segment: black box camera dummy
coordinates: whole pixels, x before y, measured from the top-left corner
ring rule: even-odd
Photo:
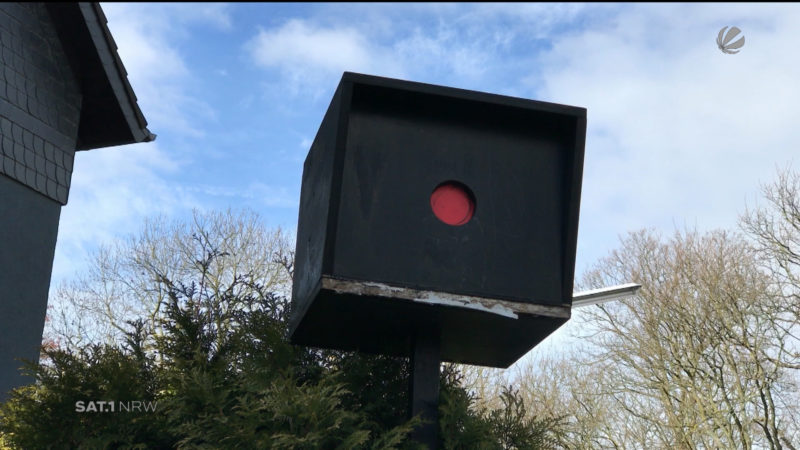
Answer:
[[[434,326],[440,332],[442,360],[498,367],[508,367],[568,319],[571,309],[587,112],[582,108],[351,73],[344,73],[304,164],[296,250],[291,339],[295,344],[407,356],[416,328]]]

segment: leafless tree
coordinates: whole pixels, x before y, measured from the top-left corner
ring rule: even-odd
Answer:
[[[591,362],[602,366],[605,376],[597,390],[641,430],[644,424],[648,432],[638,437],[634,446],[695,449],[720,448],[783,448],[795,438],[797,430],[790,409],[797,401],[795,380],[790,368],[797,362],[790,350],[797,342],[790,329],[782,325],[781,296],[770,275],[760,269],[756,250],[740,236],[718,230],[701,235],[695,232],[677,233],[666,242],[654,232],[642,231],[624,238],[620,248],[598,263],[584,278],[586,287],[597,287],[631,280],[643,286],[638,296],[594,307],[588,313],[587,323],[600,331],[591,338],[595,345]]]
[[[764,187],[765,205],[747,210],[741,220],[743,235],[724,231],[678,232],[667,238],[648,230],[631,233],[622,239],[619,248],[598,262],[581,278],[580,290],[631,282],[644,286],[637,296],[588,308],[577,313],[569,327],[580,330],[581,344],[576,348],[546,353],[534,351],[514,372],[471,369],[473,390],[484,394],[484,402],[491,403],[499,385],[512,382],[526,398],[528,411],[536,415],[568,418],[569,430],[562,447],[578,449],[674,448],[678,449],[759,448],[796,450],[800,441],[800,333],[800,175],[787,169],[779,173],[777,181]]]
[[[766,204],[755,208],[749,208],[741,219],[742,228],[753,238],[763,267],[773,276],[773,280],[782,296],[780,306],[787,313],[780,317],[783,326],[788,328],[795,327],[800,323],[800,174],[787,168],[778,172],[777,181],[762,187]]]
[[[65,347],[76,347],[89,342],[119,342],[131,318],[147,318],[145,325],[158,334],[157,318],[168,287],[159,280],[193,280],[198,272],[205,272],[201,288],[216,292],[232,285],[247,290],[247,284],[231,282],[237,277],[248,274],[254,281],[284,294],[290,293],[293,243],[288,234],[280,229],[267,229],[257,214],[247,210],[235,212],[228,210],[223,212],[194,212],[189,222],[171,221],[158,217],[146,221],[140,233],[102,247],[91,257],[87,271],[76,279],[61,284],[52,299],[45,337]],[[201,267],[206,261],[212,261],[205,267]],[[218,257],[209,258],[212,253]]]

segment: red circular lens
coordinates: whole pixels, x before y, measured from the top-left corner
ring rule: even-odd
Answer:
[[[470,190],[465,185],[452,181],[440,184],[431,195],[430,201],[432,210],[437,218],[446,224],[456,226],[466,224],[473,216],[475,209],[475,200]]]

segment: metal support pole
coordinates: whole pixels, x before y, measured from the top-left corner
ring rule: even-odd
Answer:
[[[410,385],[410,418],[420,413],[423,423],[412,432],[411,438],[424,445],[429,449],[437,449],[439,425],[438,420],[439,383],[441,356],[440,351],[440,330],[435,326],[420,326],[412,343]]]

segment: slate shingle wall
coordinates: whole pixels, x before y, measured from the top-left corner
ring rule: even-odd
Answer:
[[[67,203],[80,115],[81,97],[79,88],[45,6],[40,3],[0,3],[0,106],[0,130],[2,154],[0,173],[18,181],[63,205]]]

